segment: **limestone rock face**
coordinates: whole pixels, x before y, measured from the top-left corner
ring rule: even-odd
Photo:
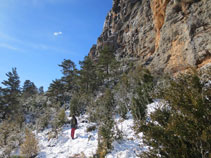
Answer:
[[[97,40],[97,44],[93,46],[89,54],[92,58],[96,58],[103,46],[108,45],[114,49],[118,60],[123,61],[128,61],[132,60],[151,69],[151,71],[158,72],[169,72],[174,73],[185,70],[190,66],[199,68],[203,66],[211,63],[211,0],[129,0],[114,0],[112,9],[108,14],[105,21],[103,31],[101,35]]]

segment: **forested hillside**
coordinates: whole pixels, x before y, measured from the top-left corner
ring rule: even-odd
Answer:
[[[6,74],[7,79],[3,80],[0,89],[0,157],[5,158],[51,158],[55,157],[64,158],[113,158],[139,158],[211,158],[211,71],[210,54],[211,50],[210,27],[211,4],[209,0],[189,1],[182,0],[177,2],[168,0],[161,1],[135,0],[114,0],[113,6],[106,19],[102,35],[98,39],[97,45],[93,46],[88,55],[79,63],[75,63],[70,59],[65,59],[58,65],[63,77],[53,80],[46,92],[42,87],[38,87],[29,79],[22,83],[18,74],[18,69],[14,68]],[[71,139],[71,119],[74,115],[78,120],[75,139]],[[169,32],[172,26],[173,31]]]

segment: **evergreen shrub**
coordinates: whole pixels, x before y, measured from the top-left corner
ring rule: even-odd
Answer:
[[[61,108],[57,114],[57,115],[54,121],[54,124],[56,128],[59,127],[63,126],[66,122],[67,120],[67,119],[66,115],[65,110],[64,108]]]
[[[211,95],[211,85],[206,85],[202,81],[199,75],[195,72],[189,73],[176,77],[178,78],[171,79],[158,89],[156,97],[164,100],[164,101],[161,107],[151,114],[151,121],[145,122],[142,126],[142,130],[144,134],[144,140],[145,144],[151,146],[148,152],[144,152],[143,157],[154,158],[159,157],[170,158],[168,157],[181,158],[200,158],[208,158],[211,156],[210,152],[211,142],[211,118],[210,120],[211,112],[211,101],[210,103]]]

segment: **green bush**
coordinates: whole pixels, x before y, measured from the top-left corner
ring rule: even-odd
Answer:
[[[134,120],[137,122],[141,121],[146,119],[146,111],[147,105],[153,102],[152,97],[153,88],[154,84],[153,81],[154,79],[150,72],[146,69],[141,68],[143,67],[139,67],[133,72],[137,72],[134,77],[135,83],[136,85],[133,98],[132,99],[131,109]]]
[[[210,99],[211,93],[211,87],[206,85],[206,89],[204,83],[200,80],[200,76],[196,73],[191,73],[180,76],[175,79],[170,79],[164,86],[159,88],[157,95],[156,93],[157,98],[163,99],[165,101],[161,107],[153,113],[151,115],[151,121],[142,125],[142,130],[144,134],[144,141],[147,145],[151,146],[150,150],[142,155],[144,157],[156,158],[157,157],[172,158],[170,157],[179,158],[200,158],[207,158],[211,156],[210,150],[211,142],[211,118],[210,120],[211,112],[211,104]]]
[[[128,94],[130,93],[130,89],[128,77],[126,74],[122,74],[124,75],[122,76],[120,81],[116,87],[115,86],[115,91],[117,107],[117,111],[120,116],[124,119],[127,119],[127,114],[129,110],[128,104],[129,106],[130,102],[130,99]]]
[[[103,140],[103,144],[104,143],[106,144],[106,148],[109,149],[113,148],[112,147],[111,145],[113,141],[111,140],[113,140],[114,132],[113,133],[114,121],[112,119],[108,119],[105,123],[106,124],[101,125],[99,129],[99,136],[101,136]]]
[[[38,128],[42,130],[46,128],[50,122],[50,114],[47,112],[45,113],[40,117],[39,122],[39,126],[38,124],[39,127]]]
[[[96,125],[94,125],[87,127],[87,130],[85,131],[89,132],[97,130],[96,129]]]
[[[65,114],[65,109],[63,108],[61,108],[54,119],[53,123],[53,127],[56,128],[63,126],[67,121],[66,112]]]
[[[99,97],[98,98],[96,101],[92,100],[90,101],[90,105],[88,106],[88,110],[89,120],[93,122],[100,123],[104,122],[107,118],[107,117],[112,116],[115,107],[114,106],[114,100],[113,95],[109,89],[107,89],[103,95]]]
[[[58,119],[60,124],[63,125],[66,121],[67,120],[65,110],[63,107],[59,112],[58,115]]]
[[[99,128],[98,135],[98,151],[97,153],[101,156],[99,157],[104,157],[112,148],[112,144],[114,137],[113,126],[114,128],[114,122],[113,120],[108,118],[104,123],[105,124],[101,124]]]
[[[12,121],[4,120],[6,121],[3,121],[0,125],[0,147],[3,146],[4,146],[8,145],[11,141],[12,138],[15,138],[11,136],[15,135],[14,134],[15,132],[16,136],[18,132],[21,132],[17,130],[19,129],[19,128],[16,122]]]
[[[118,111],[118,113],[120,116],[121,117],[124,119],[127,119],[127,114],[129,110],[128,109],[125,103],[121,102],[119,104],[119,108],[117,109]]]
[[[75,96],[72,97],[70,104],[70,113],[71,117],[74,113],[74,115],[79,115],[80,111],[79,113],[80,110],[79,105],[80,104],[79,101],[79,97],[75,95]]]
[[[90,100],[91,96],[87,94],[83,93],[84,94],[77,93],[75,94],[74,94],[71,100],[70,105],[70,116],[74,115],[73,114],[77,116],[78,116],[85,113],[86,109],[86,108],[90,102]]]
[[[97,102],[96,102],[92,100],[92,103],[91,101],[87,109],[88,117],[89,121],[92,122],[97,122],[98,118],[97,120],[97,111],[98,109]]]
[[[98,101],[98,110],[96,111],[97,113],[97,122],[99,123],[98,138],[98,154],[102,156],[106,156],[103,154],[105,154],[112,148],[112,144],[114,135],[113,128],[114,130],[114,122],[112,116],[113,116],[114,102],[113,95],[110,90],[107,89],[104,95],[99,98]]]

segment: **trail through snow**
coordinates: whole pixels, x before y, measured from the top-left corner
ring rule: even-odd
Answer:
[[[88,123],[86,114],[84,116],[77,118],[79,126],[75,133],[76,139],[72,140],[71,137],[71,130],[70,125],[64,125],[59,133],[57,138],[55,138],[48,140],[48,134],[50,133],[50,129],[47,129],[42,132],[37,134],[39,142],[40,148],[40,152],[36,158],[89,158],[96,154],[98,143],[98,139],[97,130],[91,132],[87,132],[87,127],[94,125],[93,123]],[[143,145],[142,139],[143,135],[142,133],[136,134],[133,129],[134,124],[131,114],[128,114],[129,119],[124,120],[116,116],[115,122],[117,123],[118,128],[122,131],[123,139],[116,141],[112,142],[113,150],[105,156],[107,158],[137,158],[140,153],[148,149],[147,147]],[[154,103],[148,105],[148,111],[147,109],[148,116],[152,112],[159,106],[159,102],[155,101]],[[69,116],[69,111],[66,111],[67,116]],[[71,119],[68,117],[69,121]]]
[[[80,156],[90,157],[94,155],[96,153],[97,147],[97,132],[96,130],[91,132],[86,132],[87,128],[87,127],[91,125],[87,123],[82,123],[82,122],[84,118],[78,118],[79,126],[77,130],[76,128],[75,135],[76,139],[72,140],[71,135],[71,130],[70,125],[65,125],[59,133],[57,138],[52,139],[48,141],[48,137],[47,135],[49,134],[50,130],[46,130],[42,133],[38,133],[38,139],[40,144],[40,148],[41,150],[37,158],[64,158],[75,157],[77,156],[81,158]]]

